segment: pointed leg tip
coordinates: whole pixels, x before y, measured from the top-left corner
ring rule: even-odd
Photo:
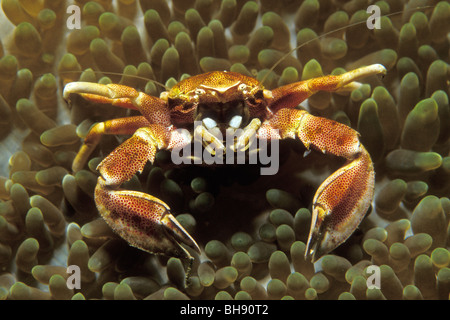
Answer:
[[[76,82],[70,82],[64,86],[63,92],[63,96],[64,100],[68,101],[69,99],[70,94],[74,92],[74,90],[73,90],[76,85]]]
[[[381,64],[374,64],[373,67],[374,71],[378,73],[379,74],[386,75],[387,71],[387,69]]]

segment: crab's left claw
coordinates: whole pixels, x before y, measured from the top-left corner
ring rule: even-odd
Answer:
[[[282,109],[268,122],[264,123],[258,133],[260,137],[277,137],[273,129],[276,128],[282,138],[297,136],[308,149],[313,149],[323,153],[329,153],[347,159],[345,165],[329,176],[319,187],[314,197],[312,207],[312,221],[304,258],[310,258],[314,262],[340,245],[353,233],[364,217],[372,202],[374,191],[374,169],[372,161],[368,152],[360,142],[358,132],[347,126],[332,120],[314,116],[303,110],[293,109]]]
[[[369,76],[379,74],[386,74],[386,68],[378,63],[349,71],[343,74],[319,77],[286,85],[271,91],[271,98],[269,108],[273,114],[272,118],[264,122],[258,132],[258,137],[268,139],[299,138],[308,149],[312,148],[324,153],[330,153],[348,160],[346,164],[325,180],[317,191],[313,200],[312,213],[312,221],[305,254],[306,258],[310,257],[313,262],[331,251],[344,242],[351,235],[361,222],[370,206],[374,191],[374,170],[372,161],[368,152],[360,143],[359,134],[349,127],[335,121],[313,116],[302,110],[293,109],[300,103],[318,91],[338,92],[343,91],[350,91],[361,85],[356,80]]]
[[[96,187],[95,194],[96,203],[103,218],[111,228],[131,245],[152,253],[163,254],[184,259],[192,259],[190,254],[180,243],[184,244],[199,252],[201,252],[196,242],[180,224],[170,212],[167,204],[157,198],[142,192],[119,189],[113,189],[107,186],[104,179],[100,176]]]
[[[358,226],[364,217],[370,206],[373,197],[374,183],[374,174],[373,165],[369,155],[364,147],[360,146],[361,150],[358,156],[352,161],[334,173],[324,181],[317,191],[313,201],[313,207],[311,227],[306,249],[305,256],[310,258],[313,263],[320,258],[334,249],[348,238]]]
[[[358,133],[350,127],[335,121],[311,115],[304,111],[299,110],[295,112],[291,111],[291,115],[296,115],[298,120],[297,135],[307,148],[312,148],[325,153],[329,153],[347,159],[346,164],[328,177],[319,187],[313,200],[311,227],[305,254],[310,257],[313,262],[334,249],[345,241],[360,224],[372,202],[374,189],[374,169],[372,161],[368,152],[360,142]]]
[[[358,132],[347,126],[332,120],[314,116],[303,110],[293,109],[282,109],[269,121],[262,125],[258,133],[260,137],[277,137],[272,128],[276,128],[282,138],[297,136],[308,149],[313,149],[323,153],[335,155],[347,159],[343,167],[331,174],[319,187],[314,197],[312,207],[312,220],[304,258],[310,258],[314,262],[340,245],[353,233],[364,217],[372,202],[374,191],[374,169],[372,161],[368,152],[360,142]]]

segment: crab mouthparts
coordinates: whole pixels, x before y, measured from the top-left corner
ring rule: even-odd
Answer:
[[[241,125],[243,120],[243,117],[239,115],[236,115],[232,117],[228,123],[218,123],[214,120],[211,118],[204,118],[202,121],[203,126],[211,132],[211,133],[219,138],[220,136],[225,137],[227,134],[227,130],[232,130],[233,132],[240,128]],[[220,135],[216,135],[216,133],[219,133],[220,131]]]
[[[232,117],[228,123],[221,123],[223,122],[218,123],[213,119],[209,117],[202,119],[202,123],[208,130],[212,130],[213,128],[218,127],[222,130],[222,129],[231,128],[237,129],[240,128],[243,120],[243,117],[240,115],[236,115]]]
[[[228,123],[218,123],[213,119],[208,117],[203,119],[202,121],[196,121],[194,125],[196,134],[196,139],[201,140],[204,147],[214,155],[215,151],[219,150],[224,154],[229,150],[235,153],[240,152],[245,152],[255,140],[257,135],[257,130],[260,125],[259,119],[253,119],[245,128],[241,128],[243,121],[243,117],[240,115],[234,115]]]

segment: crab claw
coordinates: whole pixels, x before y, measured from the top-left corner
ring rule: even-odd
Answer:
[[[310,257],[313,263],[334,249],[348,238],[358,226],[364,217],[371,204],[373,198],[374,182],[374,172],[372,162],[368,153],[362,145],[360,145],[360,150],[355,159],[351,161],[346,165],[338,170],[325,180],[317,191],[313,201],[313,205],[312,222],[305,255],[306,258]]]
[[[120,189],[113,189],[107,186],[104,179],[100,175],[95,191],[95,198],[98,210],[106,222],[114,231],[131,245],[148,252],[156,254],[162,254],[192,260],[192,256],[180,243],[187,245],[200,253],[200,249],[195,241],[170,212],[169,206],[159,199],[145,193]]]

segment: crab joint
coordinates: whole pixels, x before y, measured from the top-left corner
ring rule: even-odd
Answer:
[[[209,165],[214,164],[245,164],[247,160],[249,164],[261,164],[267,167],[262,167],[260,171],[262,175],[273,175],[277,173],[279,168],[279,140],[272,140],[268,149],[268,141],[264,139],[257,139],[257,131],[260,127],[261,123],[259,119],[254,119],[248,126],[243,129],[237,128],[230,128],[226,130],[224,138],[218,127],[207,128],[204,123],[197,121],[194,122],[194,134],[193,143],[173,148],[171,154],[172,162],[177,165],[184,164],[199,164],[204,163]]]

